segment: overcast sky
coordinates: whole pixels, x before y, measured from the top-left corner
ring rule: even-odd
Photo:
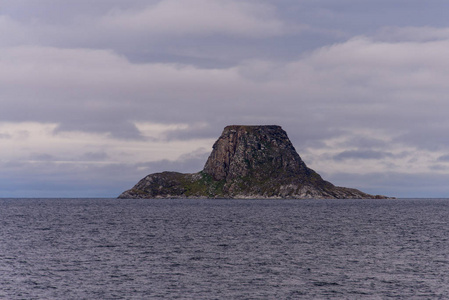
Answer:
[[[115,197],[149,173],[164,171],[196,172],[202,169],[214,142],[225,126],[233,124],[280,125],[286,130],[296,149],[307,165],[336,185],[358,188],[365,192],[401,197],[449,197],[449,22],[447,16],[447,1],[431,0],[242,0],[0,0],[0,197]]]

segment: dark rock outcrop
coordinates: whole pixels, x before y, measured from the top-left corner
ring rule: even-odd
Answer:
[[[197,173],[185,174],[174,172],[166,172],[151,174],[142,179],[131,189],[121,194],[118,198],[274,198],[289,198],[293,199],[320,198],[387,198],[379,195],[373,196],[354,189],[338,187],[322,179],[320,175],[306,166],[298,154],[287,136],[286,132],[279,126],[241,126],[233,125],[225,128],[222,134],[213,146],[213,150],[208,159],[203,170]]]

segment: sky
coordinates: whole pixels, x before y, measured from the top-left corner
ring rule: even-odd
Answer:
[[[234,124],[282,126],[305,163],[335,185],[357,188],[365,192],[400,197],[449,197],[449,21],[447,17],[447,1],[431,0],[257,0],[0,0],[0,197],[115,197],[131,187],[147,174],[164,171],[196,172],[202,169],[215,141],[225,126]]]

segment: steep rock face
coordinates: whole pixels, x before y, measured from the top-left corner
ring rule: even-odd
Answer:
[[[306,166],[296,151],[284,130],[279,126],[246,126],[234,125],[226,127],[220,137],[213,146],[213,150],[206,163],[203,171],[192,174],[185,174],[173,172],[165,172],[148,175],[131,189],[121,194],[118,198],[300,198],[386,198],[382,196],[373,196],[354,189],[337,187],[324,180],[314,171]]]
[[[289,175],[305,175],[310,172],[293,147],[284,130],[279,126],[227,126],[220,137],[213,146],[213,150],[206,163],[203,171],[211,176],[216,180],[223,180],[230,181],[242,177],[249,176],[257,178],[265,177],[269,176],[274,177]]]

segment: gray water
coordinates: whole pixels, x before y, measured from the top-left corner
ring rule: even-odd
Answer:
[[[0,199],[0,299],[7,299],[390,299],[449,299],[449,200],[439,199],[357,200],[127,200],[105,199]]]

